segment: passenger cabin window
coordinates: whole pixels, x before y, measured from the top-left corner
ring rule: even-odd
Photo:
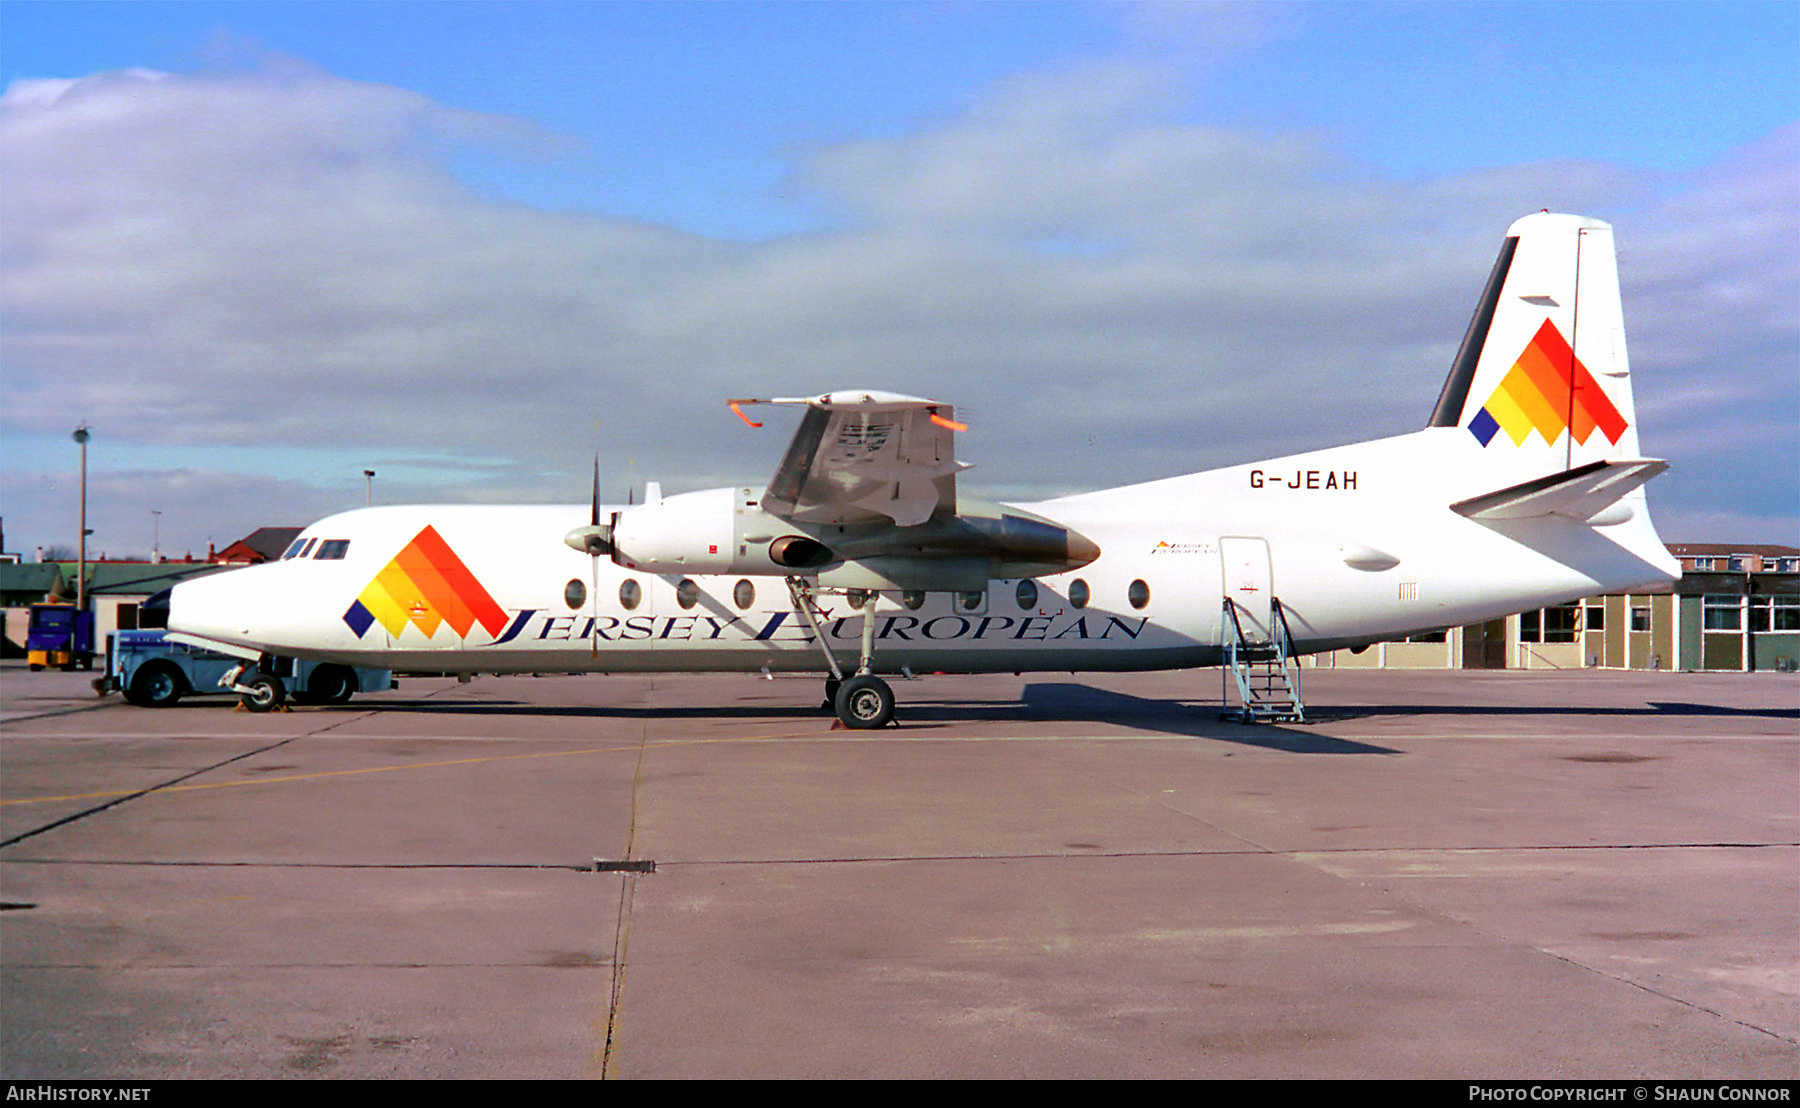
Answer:
[[[755,601],[755,586],[747,579],[740,579],[733,588],[733,601],[740,610],[748,610]]]
[[[571,609],[579,609],[586,600],[587,592],[585,584],[579,578],[572,578],[567,582],[564,592],[564,600],[567,607]]]
[[[1070,583],[1068,591],[1068,599],[1072,607],[1079,609],[1084,609],[1090,601],[1090,588],[1084,579],[1075,579]]]
[[[628,578],[621,583],[619,591],[619,600],[622,608],[628,611],[635,610],[642,601],[642,588],[637,580]]]
[[[350,540],[337,539],[339,540],[325,540],[320,543],[316,552],[313,556],[315,560],[341,560],[345,558],[350,544]]]
[[[1016,601],[1021,610],[1029,610],[1037,606],[1038,598],[1038,588],[1035,582],[1029,579],[1019,581],[1016,591]]]
[[[1148,605],[1150,597],[1150,590],[1146,582],[1140,578],[1131,582],[1128,588],[1128,600],[1133,608],[1141,610]]]
[[[677,602],[682,609],[692,609],[699,601],[700,589],[697,583],[691,579],[683,578],[677,586],[676,593]]]

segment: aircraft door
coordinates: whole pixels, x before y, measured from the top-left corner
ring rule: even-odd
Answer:
[[[1507,621],[1505,617],[1465,627],[1463,633],[1463,669],[1506,669],[1506,629]]]
[[[1245,641],[1252,644],[1265,644],[1272,641],[1271,599],[1273,594],[1271,564],[1268,543],[1264,538],[1244,537],[1221,537],[1219,546],[1222,560],[1223,596],[1234,604]],[[1228,639],[1235,633],[1227,619],[1220,632]]]

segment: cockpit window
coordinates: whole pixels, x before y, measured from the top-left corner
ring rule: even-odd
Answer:
[[[310,540],[302,538],[296,538],[281,556],[281,560],[286,560],[294,558],[298,556],[303,548]]]
[[[320,543],[317,551],[313,556],[315,560],[340,560],[346,557],[350,540],[336,539],[338,540],[325,540]]]

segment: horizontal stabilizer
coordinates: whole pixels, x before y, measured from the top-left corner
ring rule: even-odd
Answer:
[[[1454,503],[1451,510],[1474,520],[1499,520],[1531,518],[1555,515],[1579,521],[1592,520],[1613,504],[1668,468],[1667,461],[1648,459],[1597,461]]]

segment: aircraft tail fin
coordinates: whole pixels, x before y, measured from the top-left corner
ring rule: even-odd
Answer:
[[[1637,459],[1639,450],[1611,225],[1577,216],[1544,212],[1525,217],[1512,224],[1429,423],[1430,427],[1462,427],[1504,471],[1542,474],[1556,469],[1571,470],[1594,461]]]
[[[1518,219],[1510,228],[1430,421],[1455,460],[1451,510],[1529,544],[1571,542],[1561,523],[1604,528],[1607,539],[1639,556],[1646,581],[1680,574],[1651,522],[1643,485],[1668,468],[1668,462],[1641,457],[1612,228],[1599,220],[1545,212]]]

